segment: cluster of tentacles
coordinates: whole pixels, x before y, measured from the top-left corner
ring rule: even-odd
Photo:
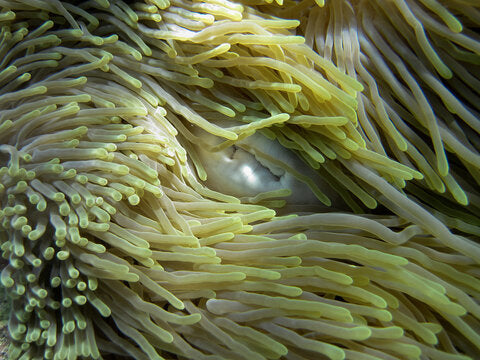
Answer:
[[[9,358],[69,360],[128,356],[134,359],[248,360],[275,359],[385,360],[404,359],[466,360],[478,358],[480,351],[480,55],[480,3],[476,0],[301,0],[149,0],[127,3],[121,0],[60,1],[56,0],[0,0],[0,243],[5,265],[0,279],[11,300]]]

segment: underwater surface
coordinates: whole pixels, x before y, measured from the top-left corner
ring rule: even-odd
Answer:
[[[0,0],[0,228],[2,312],[9,330],[8,359],[119,359],[262,360],[266,359],[395,360],[403,359],[474,360],[480,358],[480,8],[479,0],[166,0],[120,1]]]

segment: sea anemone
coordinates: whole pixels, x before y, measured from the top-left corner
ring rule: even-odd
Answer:
[[[48,0],[0,0],[0,244],[5,264],[0,277],[11,301],[9,359],[95,359],[127,356],[134,359],[291,359],[372,360],[413,359],[458,360],[477,359],[480,352],[480,191],[480,3],[476,0],[275,0],[149,0],[127,3],[121,0],[70,1]]]

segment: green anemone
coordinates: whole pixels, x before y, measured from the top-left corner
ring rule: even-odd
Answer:
[[[476,0],[169,0],[121,1],[0,0],[0,240],[3,262],[0,279],[11,303],[8,327],[11,338],[8,359],[94,359],[263,360],[267,359],[394,360],[475,360],[480,352],[480,3]]]

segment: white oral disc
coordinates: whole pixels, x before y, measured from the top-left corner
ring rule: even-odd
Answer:
[[[207,173],[206,185],[214,190],[241,198],[246,197],[253,197],[261,193],[284,189],[289,189],[293,193],[286,198],[288,205],[321,205],[321,203],[307,184],[299,180],[284,168],[290,168],[302,175],[313,179],[318,187],[331,199],[333,205],[338,200],[338,196],[326,183],[319,174],[305,164],[298,156],[275,141],[270,140],[259,134],[255,134],[222,151],[211,152],[199,145],[197,153]],[[278,163],[274,165],[267,157],[275,159]],[[285,166],[278,166],[279,162]]]

